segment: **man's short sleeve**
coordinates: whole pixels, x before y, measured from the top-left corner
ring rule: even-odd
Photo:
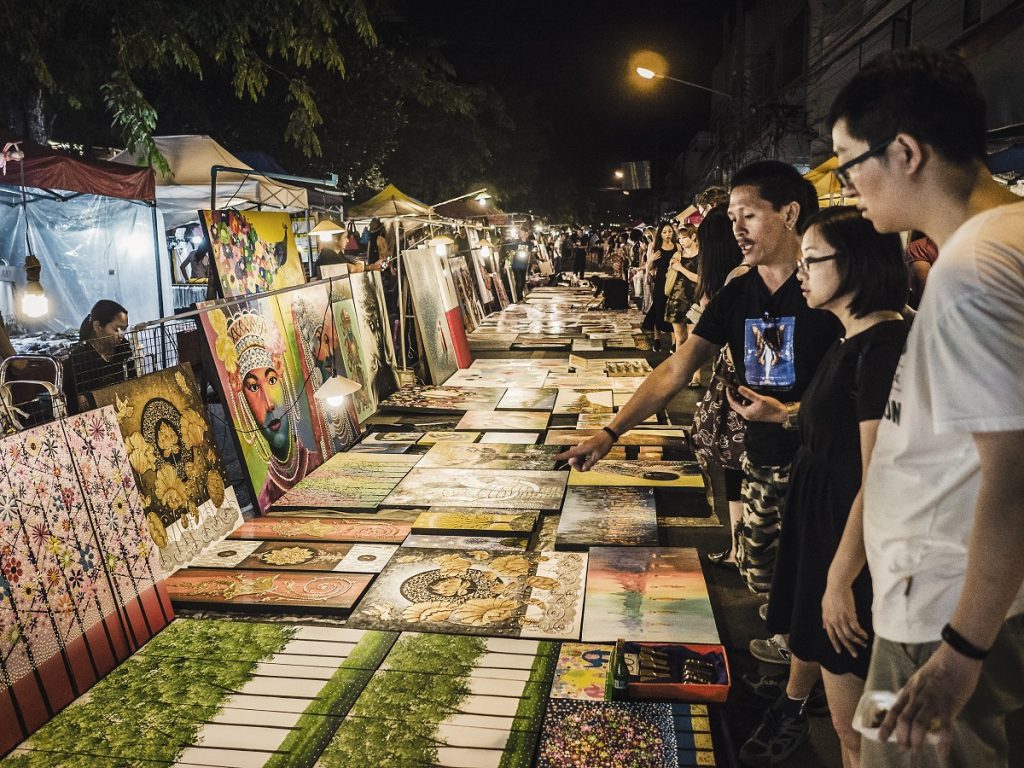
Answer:
[[[929,390],[932,400],[935,433],[1006,431],[1024,429],[1024,386],[1021,363],[1024,359],[1024,273],[1021,268],[1024,258],[1016,248],[979,237],[972,244],[978,254],[976,260],[963,264],[946,264],[941,261],[932,274],[925,297],[937,311],[937,318],[927,330],[926,343]]]
[[[729,310],[736,298],[736,286],[740,279],[736,279],[722,289],[709,303],[705,308],[699,321],[694,330],[694,334],[718,346],[724,346],[729,340]]]

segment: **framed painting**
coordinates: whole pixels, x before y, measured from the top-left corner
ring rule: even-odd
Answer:
[[[625,461],[604,459],[599,461],[586,473],[571,468],[568,484],[572,486],[636,486],[643,487],[704,488],[703,476],[697,463],[688,461]]]
[[[486,431],[481,436],[479,442],[482,444],[511,444],[532,445],[536,444],[542,434],[538,432],[516,432],[494,431]]]
[[[658,642],[719,644],[719,636],[696,549],[661,547],[599,547],[591,550],[586,590],[586,613],[582,636],[583,642],[607,642],[622,638],[632,642]]]
[[[568,473],[556,471],[482,470],[456,469],[425,469],[415,468],[403,479],[384,503],[399,506],[431,506],[488,507],[494,509],[523,509],[558,510],[561,505]]]
[[[297,517],[293,518],[261,517],[246,522],[232,533],[229,538],[233,539],[252,540],[337,542],[401,543],[411,531],[411,523],[406,521],[365,518],[323,518]]]
[[[520,388],[508,388],[497,407],[500,410],[528,410],[549,411],[553,409],[558,392],[555,388]]]
[[[349,275],[352,298],[361,332],[360,352],[363,363],[363,368],[374,402],[378,403],[398,390],[397,365],[389,319],[379,270],[373,270]]]
[[[556,541],[556,549],[583,549],[599,546],[657,546],[659,542],[656,502],[652,489],[608,487],[582,488],[573,487],[568,489],[565,502],[560,514]]]
[[[432,382],[437,385],[443,384],[459,367],[455,346],[446,313],[445,297],[447,286],[442,287],[439,257],[429,248],[406,250],[402,254],[404,273],[412,295],[421,342]]]
[[[475,431],[490,430],[513,431],[534,431],[546,429],[551,415],[547,412],[535,411],[490,411],[468,410],[455,428],[458,431]]]
[[[419,456],[356,453],[349,452],[336,454],[289,490],[274,505],[273,509],[324,508],[338,510],[373,510],[392,492],[398,483],[419,460]]]
[[[292,541],[272,542],[244,542],[257,545],[247,556],[231,567],[247,570],[301,571],[352,573],[378,573],[398,549],[398,545]]]
[[[527,537],[517,536],[492,537],[488,536],[456,536],[436,534],[410,534],[403,543],[403,547],[430,548],[460,550],[484,550],[508,552],[525,551],[530,541]]]
[[[359,437],[359,421],[351,399],[346,399],[339,407],[332,407],[314,395],[332,376],[347,376],[339,350],[340,340],[335,324],[328,286],[322,283],[315,283],[298,290],[282,294],[277,297],[284,329],[285,347],[291,358],[290,368],[299,374],[296,383],[310,413],[318,451],[324,458],[348,449]]]
[[[345,370],[345,376],[360,384],[360,388],[350,396],[359,422],[365,422],[377,410],[378,402],[374,395],[371,378],[364,364],[362,351],[365,345],[372,344],[371,340],[363,341],[362,330],[357,314],[350,279],[346,277],[331,280],[332,313],[338,344],[339,363]]]
[[[494,409],[505,392],[505,388],[409,386],[401,389],[381,404],[381,411],[412,412],[423,414],[436,413],[464,413],[470,410],[485,411]]]
[[[559,388],[554,408],[554,414],[609,413],[613,412],[612,389],[583,389]]]
[[[200,318],[211,355],[217,383],[239,448],[239,456],[253,492],[254,506],[263,514],[294,485],[322,463],[323,459],[308,398],[303,396],[304,378],[296,366],[276,297],[265,297],[227,306],[212,306],[201,311]]]
[[[359,628],[551,639],[574,639],[578,638],[581,606],[579,596],[582,592],[587,555],[583,553],[522,553],[510,554],[481,550],[470,553],[451,550],[403,547],[378,577],[349,619],[348,626]]]
[[[675,768],[679,765],[672,706],[666,703],[619,701],[592,701],[560,698],[549,701],[544,720],[536,768],[566,768],[570,766],[585,766],[589,768],[624,768],[628,766],[643,766],[647,768]],[[586,733],[588,738],[580,738],[580,733]]]
[[[437,443],[419,461],[417,468],[450,468],[541,470],[553,470],[556,464],[554,457],[559,451],[559,447],[549,446],[498,444],[465,444]]]
[[[412,533],[434,533],[456,535],[466,534],[479,536],[492,533],[499,535],[508,535],[514,533],[529,535],[537,523],[539,512],[527,510],[505,513],[492,511],[488,509],[432,507],[428,511],[422,513],[412,524]]]
[[[219,541],[242,522],[240,509],[218,454],[191,368],[187,366],[178,366],[93,392],[97,406],[112,406],[128,453],[128,459],[142,495],[149,528],[158,547],[163,570],[168,573],[188,564],[212,543]]]
[[[351,609],[373,578],[367,574],[326,574],[298,572],[231,570],[213,570],[190,568],[180,571],[168,578],[167,588],[173,603],[177,605],[200,605],[227,608],[243,606],[247,609],[257,608],[284,610],[342,611]]]
[[[305,283],[305,277],[291,225],[291,220],[288,212],[216,211],[203,210],[200,215],[224,297],[229,298],[243,297]]]

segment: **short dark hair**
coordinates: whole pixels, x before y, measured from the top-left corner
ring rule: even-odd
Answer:
[[[91,323],[97,322],[102,326],[109,325],[119,314],[128,314],[127,309],[113,300],[101,299],[94,304],[90,312],[83,320],[80,326],[79,337],[82,342],[96,337]]]
[[[697,199],[697,205],[712,208],[722,204],[727,204],[729,199],[729,193],[721,187],[714,186],[708,188],[701,192]]]
[[[875,311],[890,310],[898,311],[903,309],[907,301],[909,280],[900,237],[895,233],[881,234],[854,206],[839,206],[821,210],[807,221],[807,230],[814,226],[838,255],[836,261],[841,277],[835,296],[850,295],[849,308],[855,317],[863,317]]]
[[[906,133],[931,146],[949,160],[956,162],[985,159],[986,104],[975,80],[961,56],[947,51],[933,52],[912,48],[885,53],[875,58],[839,91],[826,118],[830,128],[843,119],[850,135],[873,146],[902,133]]]
[[[806,227],[806,219],[819,210],[817,194],[813,184],[804,178],[795,167],[785,162],[774,160],[765,160],[748,164],[736,172],[731,181],[731,188],[748,185],[756,187],[760,196],[769,202],[777,212],[787,203],[796,202],[799,206],[799,212],[796,224],[797,231],[802,234]]]

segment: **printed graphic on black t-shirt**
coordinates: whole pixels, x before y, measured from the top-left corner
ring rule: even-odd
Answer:
[[[792,316],[778,317],[766,317],[759,319],[747,319],[745,324],[744,345],[744,355],[745,377],[749,386],[756,388],[789,389],[796,383],[796,372],[794,356],[794,345],[796,318]]]

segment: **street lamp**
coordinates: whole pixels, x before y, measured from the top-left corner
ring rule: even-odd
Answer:
[[[614,175],[616,179],[621,180],[624,178],[624,171],[620,169],[618,169],[614,171]]]
[[[668,80],[696,88],[731,99],[731,95],[725,92],[705,86],[656,72],[648,68],[639,66],[635,68],[636,74],[642,78],[649,80],[656,78]]]

